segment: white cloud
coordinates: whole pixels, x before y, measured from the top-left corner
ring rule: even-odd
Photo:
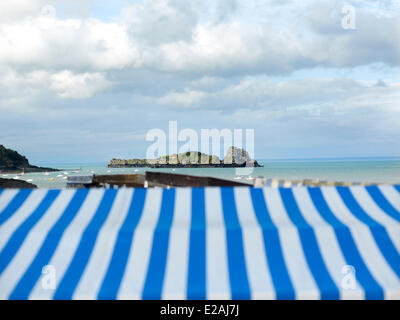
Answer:
[[[17,23],[0,23],[0,64],[16,67],[49,69],[53,68],[98,71],[113,69],[120,69],[136,63],[139,58],[133,41],[129,37],[125,29],[120,25],[113,23],[104,23],[95,19],[60,19],[50,16],[39,16]]]
[[[321,66],[342,68],[381,62],[391,65],[400,65],[400,12],[389,17],[378,17],[367,8],[357,8],[357,30],[351,31],[341,29],[341,8],[338,2],[331,4],[311,2],[297,17],[297,24],[280,22],[293,20],[291,14],[283,10],[281,16],[268,16],[270,20],[263,22],[240,18],[240,10],[226,5],[224,1],[220,1],[220,16],[230,15],[235,12],[235,18],[228,21],[224,19],[201,21],[198,5],[181,0],[146,1],[125,8],[120,19],[107,23],[91,18],[62,19],[57,16],[41,14],[39,9],[34,10],[24,1],[19,10],[38,13],[18,16],[0,23],[0,65],[9,65],[18,68],[72,70],[76,72],[99,72],[127,68],[134,70],[144,68],[163,72],[191,74],[195,76],[211,75],[282,74],[289,74],[296,70]]]
[[[73,98],[77,99],[82,98],[88,98],[95,94],[96,92],[101,91],[109,86],[110,84],[105,78],[104,74],[98,73],[92,73],[74,74],[69,71],[63,71],[55,74],[50,77],[50,89],[55,91],[59,97],[64,98]]]
[[[205,93],[193,90],[184,90],[186,91],[181,93],[175,92],[173,92],[167,95],[157,99],[157,102],[161,104],[162,105],[178,106],[185,107],[192,107],[200,103],[205,96]]]
[[[29,72],[21,74],[10,70],[7,71],[3,70],[3,76],[0,72],[0,85],[4,88],[6,92],[0,92],[0,96],[5,94],[9,97],[22,94],[24,98],[33,100],[39,95],[54,92],[59,98],[70,98],[79,99],[88,98],[101,91],[111,86],[104,73],[74,73],[68,70],[52,73],[42,70]]]
[[[148,68],[156,71],[201,76],[205,74],[229,76],[243,74],[274,73],[289,73],[297,69],[313,64],[310,43],[303,41],[302,36],[299,32],[288,29],[277,30],[266,25],[256,25],[249,23],[237,21],[222,21],[218,23],[210,22],[194,24],[179,22],[178,18],[178,27],[172,27],[152,25],[145,30],[146,38],[144,42],[140,26],[139,31],[130,33],[134,36],[139,49],[142,64],[136,64],[137,68]],[[138,23],[143,22],[136,16]],[[161,32],[156,28],[165,30]]]
[[[198,17],[190,1],[174,0],[160,0],[156,1],[150,0],[144,0],[143,2],[135,5],[124,8],[122,12],[122,18],[130,33],[133,37],[139,40],[145,45],[156,46],[162,43],[178,41],[179,40],[190,41],[193,30],[197,23]]]
[[[295,113],[300,116],[330,116],[355,115],[363,109],[371,108],[380,113],[389,115],[400,112],[400,82],[388,82],[385,86],[379,85],[375,82],[346,79],[314,79],[288,80],[277,82],[271,82],[265,77],[257,77],[243,80],[235,84],[229,84],[224,87],[215,88],[215,90],[199,89],[196,81],[193,88],[189,85],[180,92],[172,91],[161,97],[157,98],[156,102],[175,108],[197,108],[203,110],[220,110],[228,113],[234,110],[246,110],[250,112],[263,113],[268,117],[286,117]]]
[[[45,3],[45,0],[2,0],[0,3],[0,22],[3,22],[19,20],[38,14]]]

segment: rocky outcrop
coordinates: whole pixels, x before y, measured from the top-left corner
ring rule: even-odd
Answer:
[[[31,165],[26,157],[21,155],[17,152],[13,150],[5,148],[3,145],[0,145],[0,173],[15,173],[26,172],[24,173],[37,172],[60,171],[56,169],[43,167],[39,167]]]
[[[231,146],[227,151],[227,152],[223,160],[224,165],[225,164],[236,164],[240,165],[245,164],[248,166],[258,166],[258,164],[256,160],[250,158],[250,157],[247,151],[241,148],[237,148],[233,146]]]
[[[258,167],[260,166],[257,161],[250,158],[247,152],[243,149],[232,147],[230,147],[226,155],[222,161],[217,156],[205,154],[200,152],[188,152],[163,156],[156,159],[130,159],[126,160],[122,159],[113,159],[106,165],[110,168],[137,167],[164,168],[199,168],[222,167],[242,167],[251,166]]]
[[[220,159],[216,156],[212,156],[199,152],[187,152],[185,153],[175,154],[171,155],[163,156],[155,160],[155,163],[166,164],[180,164],[184,165],[195,164],[193,165],[200,164],[220,164]]]
[[[28,189],[37,188],[37,186],[35,185],[22,180],[10,179],[6,179],[0,178],[0,189],[5,188],[9,188]]]

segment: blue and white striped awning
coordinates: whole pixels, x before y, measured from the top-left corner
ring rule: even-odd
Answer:
[[[0,190],[0,299],[232,299],[339,299],[383,299],[400,298],[400,186],[367,187],[275,188],[260,189],[243,187],[226,188],[128,189],[109,190],[101,189],[57,190]]]

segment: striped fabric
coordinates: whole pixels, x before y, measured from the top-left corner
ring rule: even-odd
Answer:
[[[0,299],[400,299],[400,187],[384,185],[367,187],[336,187],[253,188],[242,187],[228,188],[129,189],[27,190],[0,190]]]

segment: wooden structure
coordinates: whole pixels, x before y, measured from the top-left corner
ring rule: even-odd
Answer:
[[[217,186],[249,186],[249,184],[242,183],[234,181],[216,178],[211,177],[195,176],[178,174],[174,174],[162,172],[147,171],[145,174],[145,180],[148,182],[148,186],[170,187],[194,187]]]
[[[71,188],[95,188],[104,187],[108,188],[121,187],[133,187],[137,188],[158,187],[194,187],[217,186],[249,186],[249,184],[228,180],[210,177],[196,176],[158,172],[147,171],[145,175],[139,174],[127,174],[105,175],[81,176],[74,176],[68,177],[67,186]]]

